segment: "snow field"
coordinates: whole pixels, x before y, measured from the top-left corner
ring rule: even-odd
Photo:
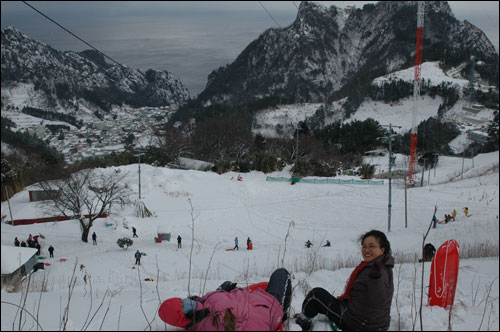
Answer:
[[[68,283],[75,267],[76,284],[70,304],[68,330],[81,329],[89,312],[91,283],[92,287],[92,315],[103,299],[104,306],[88,326],[88,330],[124,330],[144,329],[152,319],[152,330],[173,330],[155,316],[160,301],[173,297],[186,297],[189,293],[199,295],[213,290],[225,280],[237,281],[240,286],[267,280],[274,269],[283,265],[294,275],[291,313],[299,312],[307,290],[314,287],[323,287],[336,295],[341,294],[353,267],[361,261],[358,237],[372,229],[379,229],[387,234],[395,256],[407,259],[419,254],[423,236],[429,225],[434,207],[438,206],[438,219],[457,209],[457,221],[431,229],[427,240],[437,247],[450,238],[456,239],[462,247],[481,244],[498,248],[499,231],[498,222],[498,152],[476,156],[472,168],[472,160],[466,160],[464,179],[460,181],[462,158],[442,157],[429,185],[408,190],[408,228],[404,224],[404,190],[399,186],[393,185],[391,231],[387,232],[388,186],[348,185],[296,184],[265,182],[266,175],[259,172],[243,173],[243,181],[230,180],[238,173],[217,174],[209,172],[175,170],[141,165],[141,189],[143,200],[155,216],[143,219],[135,217],[133,205],[114,206],[110,218],[97,220],[91,230],[96,232],[98,245],[81,242],[80,225],[76,220],[14,227],[2,222],[2,244],[11,245],[15,236],[24,239],[30,234],[42,233],[47,238],[41,241],[43,256],[48,256],[47,248],[51,244],[55,247],[54,258],[44,259],[51,265],[33,275],[31,282],[34,291],[28,295],[26,309],[35,314],[40,300],[39,322],[44,329],[57,329],[68,299]],[[498,257],[461,260],[455,305],[452,314],[452,327],[456,330],[477,330],[482,322],[481,330],[498,330]],[[391,330],[411,330],[420,301],[421,264],[396,262],[394,270],[395,291],[391,313]],[[15,219],[43,216],[44,212],[38,204],[28,202],[28,192],[24,191],[10,199]],[[424,330],[447,330],[449,312],[441,308],[425,306],[427,298],[424,294]],[[2,329],[11,329],[17,311],[14,306],[2,303]],[[138,186],[137,164],[119,167],[122,172],[128,172],[127,183],[136,193]],[[136,226],[139,237],[127,251],[119,248],[115,241],[122,236],[132,237],[131,226]],[[156,244],[153,240],[159,228],[171,230],[172,241]],[[21,294],[8,292],[2,288],[2,301],[19,303]],[[139,270],[134,268],[134,254],[137,249],[144,253]],[[315,330],[325,330],[324,318],[316,317]],[[430,263],[425,264],[424,287],[429,283]],[[246,237],[252,238],[254,251],[246,251]],[[240,245],[240,251],[224,251],[233,247],[236,235]],[[183,248],[178,250],[175,238],[180,234],[183,239]],[[43,277],[47,281],[46,292],[39,293]],[[380,157],[380,167],[387,169],[387,157]],[[468,206],[472,216],[468,218],[463,215],[463,206]],[[309,250],[304,248],[304,242],[309,239],[315,245]],[[299,326],[290,320],[289,330],[300,330]],[[9,215],[5,201],[2,205],[2,215]],[[25,330],[35,323],[27,316]],[[331,241],[333,247],[321,248],[327,239]],[[267,175],[276,176],[286,175],[286,170]],[[191,248],[191,280],[188,280]],[[488,298],[487,289],[491,282],[493,286]],[[191,234],[194,217],[194,239]],[[345,268],[333,270],[342,263]],[[150,276],[154,282],[143,281]],[[420,329],[418,318],[415,328]],[[80,272],[80,264],[86,267]],[[85,283],[85,271],[89,277]]]

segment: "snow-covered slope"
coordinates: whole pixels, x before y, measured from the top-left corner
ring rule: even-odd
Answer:
[[[462,159],[442,157],[435,172],[430,177],[432,183],[423,187],[408,190],[408,226],[405,227],[404,189],[393,182],[391,232],[387,231],[388,183],[381,186],[317,184],[265,182],[266,175],[258,172],[243,174],[243,181],[235,181],[236,173],[218,174],[207,172],[174,170],[141,164],[142,199],[155,217],[143,219],[135,217],[133,206],[114,206],[110,218],[98,220],[92,230],[97,233],[97,246],[80,241],[80,229],[77,220],[15,227],[1,223],[1,245],[12,245],[14,238],[26,239],[28,235],[42,233],[42,256],[48,256],[47,249],[51,243],[55,248],[55,257],[43,260],[51,265],[33,275],[31,282],[32,292],[28,295],[26,309],[36,316],[40,300],[39,322],[44,330],[57,330],[68,299],[68,281],[76,264],[76,285],[71,300],[67,330],[82,329],[89,310],[92,292],[93,314],[101,300],[106,303],[89,325],[88,330],[113,330],[124,329],[137,330],[146,328],[152,319],[152,330],[173,330],[155,316],[160,301],[172,297],[187,297],[189,283],[192,294],[202,294],[213,290],[226,279],[242,285],[267,280],[272,271],[283,263],[294,274],[293,287],[292,315],[299,311],[308,287],[323,287],[337,295],[341,293],[353,267],[361,260],[358,237],[372,228],[387,232],[396,258],[394,273],[395,291],[391,311],[391,330],[411,330],[416,316],[412,296],[419,305],[421,264],[406,263],[419,255],[423,234],[427,231],[435,204],[439,220],[454,209],[458,211],[457,221],[431,230],[427,241],[437,246],[450,238],[457,239],[464,254],[474,245],[498,250],[499,154],[495,152],[465,160],[463,181],[461,178]],[[499,330],[498,257],[482,259],[465,259],[461,261],[457,292],[451,320],[453,330],[479,330]],[[41,216],[45,213],[37,203],[28,203],[28,191],[22,191],[10,200],[14,219]],[[438,307],[427,307],[424,294],[423,323],[424,330],[446,330],[448,326],[448,311]],[[17,324],[15,306],[3,302],[1,307],[2,330],[11,329],[13,323]],[[174,239],[179,234],[183,239],[183,248],[178,250],[175,241],[156,244],[153,239],[159,228],[170,230]],[[131,226],[137,227],[139,237],[129,250],[120,249],[115,242],[122,236],[132,237]],[[137,165],[117,167],[123,172],[129,172],[126,181],[137,193],[138,183]],[[224,251],[233,246],[233,239],[237,236],[242,244],[249,236],[254,244],[254,250]],[[19,304],[21,293],[9,293],[2,289],[2,301]],[[134,253],[137,249],[147,254],[142,258],[140,270],[134,268]],[[315,330],[327,329],[324,319],[319,316],[315,321]],[[387,170],[387,157],[372,161]],[[428,285],[430,264],[425,265],[424,287]],[[9,221],[7,202],[2,202],[2,213]],[[311,250],[304,249],[304,242],[309,239],[315,244]],[[466,205],[473,216],[466,218],[461,211]],[[320,248],[327,238],[332,242],[332,248]],[[39,293],[43,277],[46,281],[46,292]],[[289,330],[300,330],[299,326],[291,321]],[[347,268],[335,269],[341,261],[347,263]],[[32,318],[26,317],[26,326],[33,326]],[[191,281],[188,280],[191,250]],[[276,172],[274,176],[289,175],[285,172]],[[112,172],[117,168],[110,168],[99,171]]]
[[[484,129],[494,117],[495,110],[484,107],[481,111],[473,113],[465,109],[471,106],[467,98],[462,98],[463,90],[470,82],[459,75],[460,68],[446,72],[441,68],[439,62],[427,62],[422,64],[421,71],[421,78],[430,86],[438,86],[443,84],[456,89],[460,97],[453,107],[446,111],[443,116],[443,120],[457,123],[464,132],[450,145],[455,152],[462,152],[472,141],[466,137],[466,131]],[[261,111],[255,116],[253,132],[261,134],[265,137],[292,136],[294,130],[299,122],[307,120],[314,116],[316,111],[322,106],[326,108],[324,120],[320,126],[325,126],[336,121],[343,121],[345,116],[343,108],[346,98],[325,106],[321,104],[307,103],[303,104],[283,105]],[[362,102],[355,113],[344,121],[348,123],[356,120],[363,121],[369,118],[377,120],[380,124],[397,126],[394,131],[402,134],[409,131],[412,126],[412,113],[415,106],[414,97],[408,97],[389,103],[378,100],[367,98]],[[417,124],[432,117],[437,117],[439,108],[444,102],[443,97],[424,95],[419,98],[416,118]],[[402,80],[409,83],[413,83],[415,66],[407,69],[396,71],[373,80],[373,85],[381,86],[385,83]],[[485,90],[486,86],[478,84],[476,88]]]
[[[288,136],[293,136],[293,133],[299,122],[303,121],[312,116],[322,104],[314,103],[307,103],[303,104],[280,105],[274,108],[264,110],[256,114],[254,121],[253,130],[254,134],[260,134],[265,137]],[[277,126],[282,128],[277,130]]]
[[[439,62],[425,62],[421,64],[421,79],[425,81],[429,81],[431,85],[435,86],[448,82],[452,84],[452,85],[456,85],[462,88],[468,85],[469,81],[463,78],[457,78],[450,76],[442,70],[439,66]],[[374,84],[380,85],[387,82],[398,80],[402,80],[408,82],[413,82],[415,75],[415,67],[412,67],[394,72],[372,80]]]

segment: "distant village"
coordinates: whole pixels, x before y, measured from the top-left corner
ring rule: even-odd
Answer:
[[[164,127],[175,110],[168,106],[158,107],[149,107],[133,108],[126,106],[125,107],[115,108],[108,114],[104,115],[101,120],[92,117],[92,122],[85,122],[80,129],[63,121],[46,120],[21,113],[17,108],[9,107],[2,111],[2,116],[7,117],[18,125],[14,130],[22,132],[26,131],[31,135],[38,137],[63,154],[66,162],[72,164],[87,158],[104,156],[114,152],[124,152],[128,145],[144,147],[157,144],[155,137],[164,133]],[[481,145],[487,141],[487,126],[489,119],[478,116],[485,108],[481,105],[471,105],[461,108],[463,112],[459,122],[462,130],[467,133],[469,139]],[[56,131],[49,129],[50,124],[59,127]],[[76,112],[68,113],[76,117]],[[87,113],[92,113],[90,109],[86,109]]]
[[[173,110],[169,106],[164,107],[148,107],[134,108],[126,107],[112,110],[110,114],[104,116],[103,119],[84,124],[80,129],[61,121],[50,121],[32,117],[19,112],[7,111],[2,111],[2,115],[11,119],[17,126],[16,131],[24,131],[43,140],[64,155],[66,162],[73,163],[86,158],[103,156],[115,152],[124,152],[128,143],[138,146],[145,146],[154,144],[154,133],[161,134]],[[47,126],[49,124],[64,125],[56,132],[52,132]]]

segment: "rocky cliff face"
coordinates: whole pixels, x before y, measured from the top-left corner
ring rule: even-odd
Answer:
[[[145,72],[114,64],[108,64],[102,55],[96,51],[90,50],[77,53],[69,51],[61,52],[54,49],[42,42],[34,40],[15,28],[11,26],[1,29],[1,77],[2,87],[11,86],[21,83],[33,84],[37,92],[51,104],[63,103],[69,99],[78,98],[86,100],[105,110],[112,105],[128,104],[134,107],[149,106],[170,106],[175,109],[189,99],[189,92],[180,81],[167,71],[149,70]]]
[[[319,102],[338,99],[369,85],[374,78],[394,71],[414,66],[416,35],[416,14],[417,6],[415,2],[382,2],[366,5],[361,9],[355,9],[348,12],[334,6],[328,7],[310,2],[302,2],[295,22],[285,29],[271,28],[250,44],[233,63],[215,70],[210,74],[206,89],[198,97],[205,104],[226,103],[234,105],[265,97],[278,96],[300,101]],[[453,15],[447,2],[426,2],[423,61],[441,61],[451,66],[468,61],[471,55],[494,67],[497,74],[480,73],[488,80],[498,82],[498,55],[493,46],[482,31],[466,21],[461,23]]]

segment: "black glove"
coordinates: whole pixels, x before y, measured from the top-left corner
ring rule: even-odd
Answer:
[[[217,290],[230,291],[236,288],[237,283],[233,283],[229,281],[226,281],[220,285],[217,289]]]
[[[206,309],[198,310],[191,310],[185,315],[186,317],[192,321],[184,328],[188,329],[192,327],[196,324],[200,322],[205,318],[210,316],[210,312],[208,308],[204,308]]]
[[[194,295],[187,298],[200,302],[201,302],[201,298],[198,296]]]

